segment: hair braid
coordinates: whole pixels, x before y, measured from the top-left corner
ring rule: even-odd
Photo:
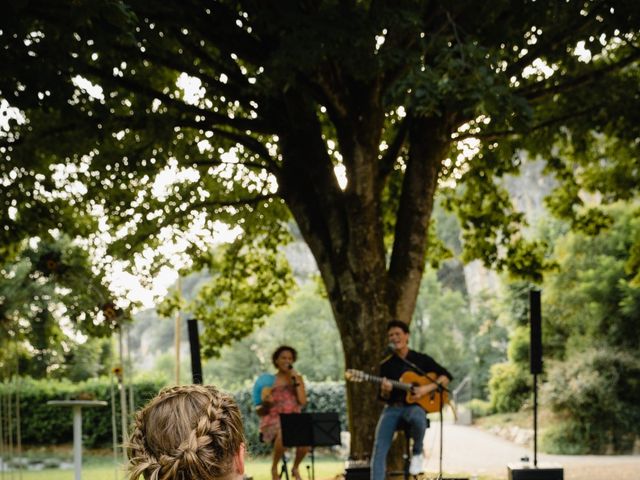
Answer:
[[[148,480],[167,480],[196,478],[200,480],[215,480],[223,478],[233,471],[233,459],[244,441],[241,416],[238,407],[231,397],[212,386],[191,385],[168,388],[163,390],[141,410],[136,415],[128,447],[130,461],[129,470],[129,478],[133,480],[142,475]]]

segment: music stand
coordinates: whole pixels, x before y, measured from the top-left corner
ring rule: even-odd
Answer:
[[[311,469],[311,480],[315,480],[315,469],[314,448],[321,446],[331,446],[341,444],[340,437],[340,420],[337,412],[318,412],[314,413],[304,413],[280,414],[280,418],[283,444],[284,447],[293,447],[306,446],[310,447]]]

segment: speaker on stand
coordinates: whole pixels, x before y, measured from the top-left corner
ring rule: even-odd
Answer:
[[[193,384],[203,384],[203,378],[200,353],[200,346],[197,319],[190,319],[187,321],[188,329],[188,333],[191,355],[192,377]]]
[[[563,468],[556,465],[549,465],[539,466],[537,456],[537,422],[538,410],[537,387],[537,376],[543,372],[542,347],[541,295],[540,290],[530,290],[529,295],[530,337],[530,371],[533,376],[533,394],[534,398],[533,407],[533,428],[534,432],[533,443],[533,465],[528,463],[510,464],[507,466],[508,474],[508,480],[563,480]]]

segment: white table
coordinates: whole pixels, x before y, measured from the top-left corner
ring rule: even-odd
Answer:
[[[55,406],[71,407],[73,411],[73,444],[74,460],[75,480],[81,480],[82,454],[82,407],[90,407],[107,406],[107,401],[89,400],[53,400],[47,402],[48,405]]]

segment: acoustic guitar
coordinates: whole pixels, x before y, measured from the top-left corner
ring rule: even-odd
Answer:
[[[398,381],[387,379],[394,388],[406,391],[407,393],[406,399],[407,403],[416,403],[424,409],[428,413],[432,413],[440,411],[441,405],[449,404],[448,392],[444,390],[441,392],[435,390],[417,399],[412,398],[412,392],[414,387],[435,383],[435,379],[439,376],[435,373],[431,372],[424,377],[412,371],[408,371],[403,373]],[[359,370],[349,369],[345,373],[345,377],[347,381],[356,382],[361,382],[365,381],[377,383],[382,383],[384,377],[375,376]]]

